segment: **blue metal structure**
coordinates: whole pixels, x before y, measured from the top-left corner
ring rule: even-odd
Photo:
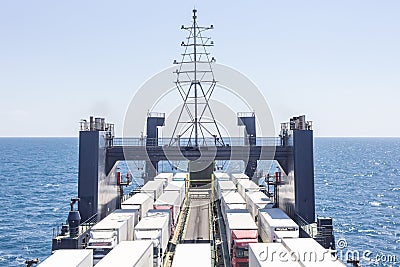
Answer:
[[[256,126],[255,113],[253,112],[249,112],[251,113],[245,112],[247,113],[239,113],[238,116],[238,126],[245,126],[244,133],[244,140],[246,140],[249,146],[255,146],[256,144]],[[257,158],[249,158],[247,162],[246,163],[245,174],[251,178],[253,177],[255,172],[257,168]]]
[[[165,124],[165,114],[163,113],[149,113],[147,118],[146,131],[147,135],[146,142],[146,147],[150,147],[149,148],[153,146],[157,147],[159,145],[158,142],[158,127],[164,126]],[[147,177],[153,177],[157,174],[158,168],[158,162],[159,161],[150,159],[146,161],[146,173]]]

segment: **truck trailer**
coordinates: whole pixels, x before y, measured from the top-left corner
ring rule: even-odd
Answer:
[[[291,257],[297,259],[300,264],[305,267],[315,267],[319,266],[334,267],[342,267],[346,266],[335,257],[332,255],[330,250],[323,247],[316,241],[312,238],[299,238],[295,239],[291,238],[282,238],[282,244],[290,251]]]
[[[106,217],[95,225],[90,229],[90,238],[88,242],[87,249],[93,249],[93,260],[94,264],[96,264],[115,247],[121,242],[126,241],[132,240],[133,236],[131,233],[133,225],[133,215],[128,213],[121,213],[113,212]]]
[[[299,226],[286,214],[282,210],[278,208],[272,208],[270,209],[260,209],[258,216],[258,226],[260,237],[263,242],[280,242],[282,238],[299,238]]]
[[[89,249],[62,249],[54,251],[54,253],[37,266],[40,267],[53,267],[57,266],[70,267],[93,267],[93,251]]]
[[[173,177],[173,173],[160,173],[154,177],[154,181],[155,181],[159,180],[163,182],[164,188],[172,181]]]
[[[189,173],[175,173],[174,178],[173,176],[173,181],[186,181],[188,179],[189,181]]]
[[[181,196],[179,191],[166,191],[160,196],[154,204],[154,209],[159,210],[170,210],[170,212],[172,220],[173,228],[172,226],[171,231],[173,231],[177,221],[180,211],[181,206],[180,204],[180,200]]]
[[[249,178],[246,174],[242,173],[232,173],[231,175],[231,179],[234,183],[236,186],[237,184],[240,180],[249,180]]]
[[[228,181],[230,180],[230,176],[226,173],[220,172],[214,172],[214,177],[216,181]]]
[[[153,245],[152,241],[145,240],[143,241],[124,241],[119,244],[98,263],[95,267],[109,267],[113,266],[124,267],[138,267],[153,266]]]
[[[247,210],[231,210],[226,212],[227,219],[225,223],[226,229],[226,233],[231,262],[232,267],[244,266],[248,264],[248,247],[250,243],[258,243],[258,235],[257,226],[253,220],[250,214]]]
[[[186,244],[178,244],[176,247],[175,252],[172,263],[172,267],[188,267],[186,266],[195,267],[211,267],[211,247],[209,243],[190,243]],[[195,254],[195,259],[194,257]]]
[[[148,181],[140,190],[141,193],[144,193],[148,195],[153,198],[153,199],[155,202],[158,198],[163,192],[163,188],[164,186],[163,181],[159,180],[154,180],[156,181]]]
[[[250,243],[249,246],[249,267],[301,267],[297,260],[292,258],[288,249],[284,247],[282,243]]]
[[[257,222],[258,212],[259,209],[271,208],[273,207],[273,203],[269,197],[264,193],[260,191],[254,192],[248,191],[250,192],[246,192],[246,197],[245,199],[247,204],[247,208],[251,214],[254,220]]]
[[[181,206],[185,198],[186,194],[186,183],[183,181],[171,181],[164,189],[164,193],[170,191],[174,191],[179,192],[180,198],[180,206]]]
[[[153,208],[154,201],[153,198],[148,195],[144,193],[137,193],[132,196],[124,201],[121,205],[121,209],[138,209],[139,211],[139,220],[145,216],[148,210]]]
[[[246,203],[245,201],[238,192],[224,192],[226,193],[222,193],[222,197],[220,203],[221,207],[221,211],[223,219],[226,221],[226,214],[228,210],[234,210],[238,209],[247,210]]]
[[[237,186],[239,194],[245,199],[246,197],[246,192],[255,192],[260,191],[260,187],[257,184],[250,180],[245,180],[243,179],[238,181]]]
[[[226,180],[217,180],[215,183],[215,188],[216,196],[219,200],[221,198],[223,193],[227,193],[236,192],[236,190],[237,190],[235,185],[232,181]]]
[[[153,258],[154,266],[158,267],[163,266],[163,258],[165,251],[166,251],[170,236],[170,230],[169,219],[170,221],[169,213],[165,212],[161,212],[157,213],[150,213],[139,222],[136,226],[134,232],[134,236],[135,240],[151,240],[153,243]]]

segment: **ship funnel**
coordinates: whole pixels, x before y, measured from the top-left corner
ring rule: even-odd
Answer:
[[[75,237],[78,235],[79,231],[79,226],[81,221],[81,217],[79,211],[75,210],[74,209],[73,207],[75,203],[80,201],[80,199],[78,198],[72,198],[70,203],[71,209],[69,213],[67,221],[68,221],[69,229],[70,233],[70,237]]]

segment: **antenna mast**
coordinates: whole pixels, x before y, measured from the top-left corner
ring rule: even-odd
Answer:
[[[209,101],[216,85],[216,82],[212,68],[212,64],[216,61],[213,56],[210,60],[210,56],[206,48],[214,45],[210,37],[203,36],[203,33],[208,30],[213,29],[213,25],[206,27],[197,26],[197,10],[193,8],[193,22],[191,26],[187,27],[182,25],[181,29],[188,31],[190,36],[186,37],[186,42],[182,42],[181,45],[184,49],[181,62],[174,61],[174,64],[180,65],[175,72],[177,76],[175,83],[179,93],[183,100],[183,104],[170,141],[170,146],[179,141],[178,145],[182,145],[182,141],[186,142],[185,146],[192,146],[197,147],[207,145],[206,138],[211,136],[214,140],[212,144],[225,145],[213,113],[210,106]]]

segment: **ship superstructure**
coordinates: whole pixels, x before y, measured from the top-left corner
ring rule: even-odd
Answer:
[[[158,128],[166,125],[165,113],[148,113],[145,136],[120,138],[114,136],[114,126],[105,122],[104,118],[92,118],[82,122],[79,134],[79,152],[78,197],[71,201],[71,209],[67,223],[54,233],[52,250],[92,248],[96,255],[103,252],[98,263],[117,257],[114,248],[132,246],[123,242],[152,241],[153,246],[143,243],[143,249],[134,260],[138,262],[150,262],[142,257],[151,257],[153,266],[180,266],[181,262],[197,261],[181,251],[188,251],[188,244],[201,243],[198,247],[193,246],[194,250],[205,251],[200,255],[208,255],[210,266],[259,266],[252,251],[249,263],[249,248],[260,249],[249,244],[281,242],[280,250],[291,250],[285,244],[285,238],[298,239],[313,237],[323,249],[334,249],[332,218],[315,218],[313,147],[313,125],[302,116],[294,117],[287,123],[281,123],[281,134],[277,137],[261,137],[257,135],[256,112],[237,112],[237,126],[246,129],[242,137],[227,137],[222,135],[210,102],[218,77],[214,77],[213,68],[214,59],[206,49],[214,43],[203,34],[214,27],[199,27],[197,20],[197,11],[193,10],[193,21],[190,27],[182,26],[189,33],[186,42],[181,43],[184,50],[181,61],[174,61],[177,66],[175,83],[183,103],[171,137],[159,137]],[[123,194],[123,189],[131,180],[123,181],[117,166],[120,161],[145,161],[145,188],[138,188],[129,194]],[[120,238],[120,225],[126,225],[119,221],[118,228],[113,228],[113,217],[123,221],[121,215],[114,215],[122,208],[138,215],[138,222],[126,231],[132,231],[132,235],[124,234],[124,239]],[[231,174],[216,172],[215,161],[242,160],[245,168],[243,173]],[[189,161],[187,170],[183,173],[159,174],[159,161]],[[279,170],[261,177],[264,183],[261,187],[256,172],[259,160],[275,161]],[[97,239],[93,243],[95,225],[106,218],[110,229],[96,232]],[[274,221],[275,214],[280,214],[280,220]],[[209,248],[209,253],[204,248],[205,243]],[[73,209],[78,201],[78,210]],[[135,201],[129,200],[141,196]]]

